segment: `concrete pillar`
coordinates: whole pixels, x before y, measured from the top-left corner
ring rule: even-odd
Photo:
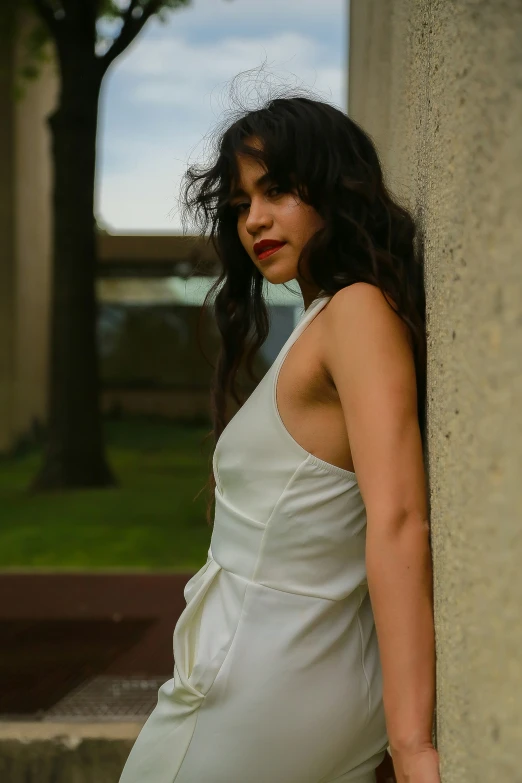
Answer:
[[[0,237],[0,453],[11,445],[13,434],[14,351],[15,285],[14,191],[15,169],[13,159],[14,135],[14,113],[12,93],[13,67],[13,55],[14,47],[7,36],[7,41],[0,48]]]
[[[13,35],[9,46],[1,47],[0,90],[0,247],[0,453],[8,451],[27,431],[35,419],[44,421],[46,413],[49,335],[51,255],[51,175],[50,140],[46,119],[56,102],[57,80],[53,62],[41,64],[38,78],[31,82],[20,82],[20,70],[26,56],[24,38],[32,22],[29,18],[22,21],[17,36]],[[15,85],[23,84],[22,94],[15,100]]]
[[[14,197],[15,212],[16,264],[16,342],[15,346],[16,404],[15,426],[18,433],[23,434],[30,428],[34,420],[45,421],[47,410],[47,393],[49,357],[51,277],[52,172],[51,141],[47,118],[55,106],[58,82],[55,63],[51,60],[41,66],[38,79],[26,85],[24,96],[16,105],[15,124],[15,161],[16,171]],[[18,46],[17,61],[19,65],[23,54]]]
[[[349,114],[372,134],[382,158],[390,190],[408,205],[416,217],[425,247],[429,347],[428,374],[428,449],[432,529],[435,570],[438,673],[437,733],[444,783],[518,781],[522,740],[522,624],[519,619],[522,594],[522,480],[522,222],[522,6],[519,0],[495,3],[473,0],[454,3],[432,0],[351,0],[349,83]]]

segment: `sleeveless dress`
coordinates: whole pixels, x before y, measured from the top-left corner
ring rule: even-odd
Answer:
[[[330,298],[321,293],[304,312],[270,369],[223,431],[214,450],[213,467],[216,480],[214,525],[207,561],[184,587],[186,606],[174,629],[174,676],[159,689],[157,706],[146,721],[128,757],[119,783],[349,783],[375,783],[375,769],[383,759],[388,744],[383,709],[380,658],[366,578],[365,561],[366,514],[355,474],[319,459],[301,447],[284,426],[276,405],[276,381],[286,353]]]

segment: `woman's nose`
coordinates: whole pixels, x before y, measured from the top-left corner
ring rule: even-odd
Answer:
[[[252,235],[258,233],[260,229],[270,227],[272,220],[267,204],[256,200],[251,201],[245,226],[248,232]]]

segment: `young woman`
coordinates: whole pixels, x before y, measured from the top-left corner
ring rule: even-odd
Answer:
[[[213,391],[216,446],[213,457],[214,525],[207,562],[185,587],[186,607],[174,630],[174,677],[160,688],[157,705],[132,748],[120,783],[372,783],[389,745],[398,783],[439,783],[438,755],[431,742],[434,701],[434,635],[428,515],[422,449],[425,350],[423,270],[414,250],[414,221],[386,190],[377,154],[369,136],[340,110],[319,100],[301,96],[271,100],[260,109],[240,116],[221,134],[214,160],[208,168],[190,168],[184,200],[212,237],[224,270],[216,283],[215,313],[223,341]],[[234,383],[240,358],[251,358],[268,334],[268,316],[263,294],[264,281],[282,285],[295,279],[300,287],[305,311],[271,368],[228,423],[225,400],[230,392],[240,402]]]

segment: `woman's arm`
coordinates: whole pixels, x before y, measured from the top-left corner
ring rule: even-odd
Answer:
[[[384,706],[388,733],[398,783],[438,783],[438,756],[432,745],[432,728],[435,693],[435,656],[431,559],[426,489],[421,440],[417,416],[417,399],[414,363],[406,326],[387,303],[379,289],[367,283],[356,283],[336,293],[325,310],[324,327],[326,364],[337,389],[343,409],[356,473],[367,513],[366,565],[369,589],[376,625],[383,675]],[[425,769],[419,772],[421,759]]]

